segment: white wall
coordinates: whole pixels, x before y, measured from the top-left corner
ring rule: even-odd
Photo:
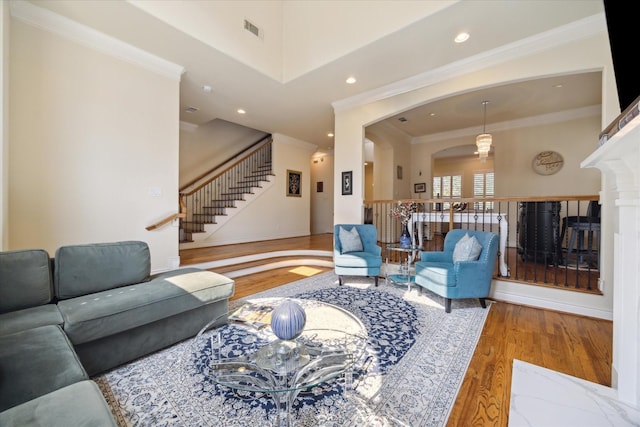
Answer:
[[[179,74],[171,78],[130,63],[13,19],[11,23],[10,89],[9,228],[9,249],[44,248],[53,256],[57,248],[64,245],[125,240],[143,240],[150,245],[153,271],[165,270],[175,263],[178,256],[178,229],[170,226],[149,232],[145,227],[177,211],[178,172]]]
[[[333,179],[334,169],[334,159],[332,155],[313,156],[311,167],[311,198],[310,202],[311,216],[311,234],[333,233],[333,201],[334,183]],[[321,193],[317,191],[317,182],[322,182],[323,188]]]
[[[602,32],[560,45],[546,46],[539,49],[531,49],[531,54],[527,55],[521,50],[510,59],[493,62],[485,66],[478,64],[469,65],[464,69],[473,70],[467,74],[445,73],[443,69],[440,75],[448,76],[419,88],[403,88],[394,96],[389,96],[359,105],[340,104],[336,109],[335,134],[335,159],[350,159],[350,165],[355,165],[361,161],[356,155],[363,142],[362,128],[394,114],[442,97],[479,88],[502,84],[507,82],[582,71],[603,70],[603,120],[608,123],[616,116],[616,109],[611,105],[612,97],[607,93],[616,92],[615,83],[612,79],[613,71],[606,29],[603,25]],[[493,291],[496,297],[541,306],[552,304],[555,308],[567,311],[583,310],[583,314],[611,318],[612,304],[612,290],[605,287],[604,296],[586,295],[560,295],[552,290],[530,287],[512,283],[496,281]],[[336,206],[345,201],[343,210],[336,209],[335,222],[357,221],[359,210],[355,200],[348,202],[335,191],[334,198]],[[611,263],[601,265],[602,275],[606,280],[611,273]],[[446,144],[434,143],[433,152],[446,148]],[[595,140],[591,138],[584,143],[594,149]],[[346,160],[335,169],[350,167]],[[421,157],[415,153],[411,157],[415,159]],[[612,236],[606,236],[603,230],[603,240]]]
[[[373,142],[375,147],[374,150],[381,150],[387,158],[385,163],[387,163],[386,167],[392,166],[384,171],[377,169],[374,172],[376,176],[375,182],[386,182],[384,189],[378,196],[381,198],[392,199],[404,199],[412,197],[411,174],[411,138],[407,135],[393,127],[383,123],[379,123],[366,127],[365,132],[367,139]],[[402,178],[398,178],[398,167],[402,168]]]
[[[496,185],[495,192],[496,197],[523,197],[538,196],[593,195],[598,194],[600,187],[600,174],[597,170],[580,168],[580,162],[594,150],[600,130],[601,116],[596,115],[564,121],[491,132],[493,136],[493,168],[495,172]],[[436,142],[415,138],[412,154],[412,170],[415,180],[416,171],[421,170],[424,178],[433,176],[431,159],[433,154],[443,149],[468,144],[475,136],[453,138]],[[533,158],[540,152],[547,150],[557,151],[563,156],[564,162],[563,168],[554,175],[543,176],[535,173],[531,166]],[[474,165],[469,165],[468,170],[491,168],[491,162],[482,163],[476,160]],[[472,176],[469,184],[466,180],[462,187],[472,189]],[[473,194],[465,193],[464,197],[473,197]]]

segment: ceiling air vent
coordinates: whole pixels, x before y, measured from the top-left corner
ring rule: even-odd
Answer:
[[[408,121],[409,120],[405,118],[407,117],[402,117],[398,118],[399,121],[403,123]]]
[[[245,19],[244,22],[244,29],[250,32],[257,37],[262,38],[262,31],[255,25],[249,21]]]
[[[187,107],[184,111],[187,113],[194,113],[198,111],[199,109],[195,107],[189,106],[191,107]]]

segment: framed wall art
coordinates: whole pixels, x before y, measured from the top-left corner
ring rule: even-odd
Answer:
[[[301,197],[301,171],[287,170],[287,197]]]
[[[414,193],[422,193],[426,192],[426,183],[415,183],[414,186]]]
[[[342,195],[352,195],[353,193],[352,171],[347,171],[349,172],[342,172]]]
[[[322,181],[318,181],[316,185],[316,191],[319,193],[323,192],[323,183]]]

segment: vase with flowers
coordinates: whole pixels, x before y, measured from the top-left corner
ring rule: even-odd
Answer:
[[[411,248],[411,240],[410,235],[408,231],[408,222],[412,219],[412,214],[416,212],[417,206],[415,202],[405,201],[399,201],[396,205],[392,207],[390,213],[391,217],[395,218],[400,220],[402,225],[402,233],[400,237],[400,246],[403,248]]]

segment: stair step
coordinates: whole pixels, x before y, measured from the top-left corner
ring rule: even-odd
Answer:
[[[242,196],[246,193],[240,192],[224,192],[220,194],[223,196]],[[241,198],[237,198],[234,200],[243,201],[245,200],[244,197],[239,197]]]
[[[201,233],[205,231],[204,229],[204,225],[205,224],[192,221],[182,221],[182,229],[183,229],[185,233]]]
[[[238,190],[240,193],[245,194],[254,194],[254,192],[250,190],[256,187],[248,186],[250,187],[244,186],[231,186],[227,189],[232,190]]]
[[[224,199],[213,199],[203,208],[235,208],[236,206],[235,204],[236,200]]]
[[[192,218],[194,223],[203,224],[215,224],[217,223],[215,219],[216,215],[198,213],[194,213]]]
[[[226,209],[230,208],[228,207],[206,206],[205,206],[203,208],[204,214],[209,215],[221,216],[225,216],[226,214]]]

